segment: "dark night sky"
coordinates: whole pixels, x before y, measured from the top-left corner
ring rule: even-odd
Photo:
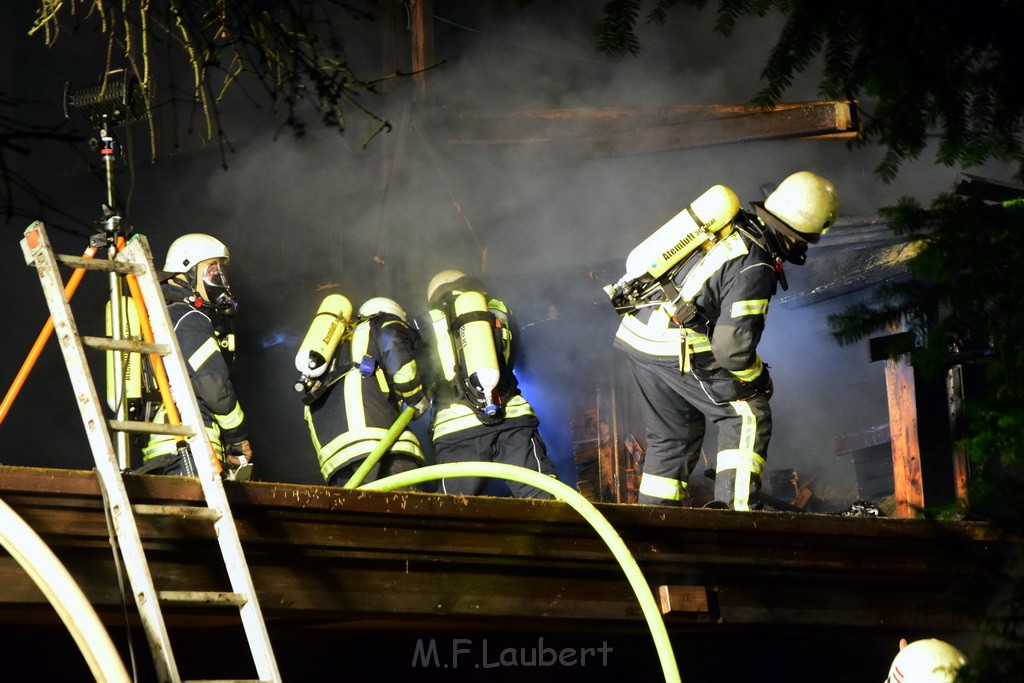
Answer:
[[[526,324],[525,394],[541,411],[542,429],[564,482],[575,483],[565,390],[601,368],[617,321],[597,282],[580,276],[597,265],[615,267],[629,250],[712,184],[726,183],[745,201],[759,199],[759,187],[806,168],[833,179],[842,199],[844,217],[869,217],[904,194],[925,202],[949,186],[957,170],[933,165],[930,153],[904,169],[896,183],[884,186],[871,173],[882,151],[870,148],[851,151],[838,140],[754,143],[626,157],[586,156],[566,165],[542,152],[518,150],[460,150],[445,146],[445,118],[418,119],[414,108],[413,125],[362,148],[358,116],[346,136],[316,129],[302,141],[274,133],[279,116],[237,109],[224,121],[235,145],[224,171],[215,148],[149,163],[145,130],[136,124],[118,133],[135,154],[122,157],[115,183],[129,197],[129,223],[148,238],[160,264],[169,241],[182,232],[208,231],[232,248],[234,285],[241,302],[236,383],[243,405],[254,421],[253,438],[262,480],[319,483],[314,457],[292,386],[294,353],[327,283],[356,302],[376,294],[394,297],[414,315],[424,310],[424,285],[435,271],[452,267],[485,274]],[[712,14],[678,11],[666,27],[644,28],[640,56],[613,61],[593,53],[590,30],[603,1],[561,4],[554,18],[544,9],[479,8],[480,3],[435,3],[437,54],[445,62],[429,73],[429,102],[472,108],[642,106],[744,102],[757,92],[759,71],[779,24],[773,17],[747,24],[729,39],[711,35]],[[823,471],[838,484],[849,484],[852,466],[832,454],[834,436],[883,423],[887,418],[881,366],[868,364],[863,347],[838,348],[828,337],[823,316],[848,302],[839,298],[818,306],[791,310],[774,306],[761,354],[774,371],[776,419],[770,466]],[[52,342],[0,430],[0,462],[50,467],[90,467],[90,456],[57,347]],[[30,12],[4,4],[7,72],[0,72],[0,88],[40,103],[21,110],[41,122],[57,122],[63,83],[96,82],[102,69],[100,51],[81,35],[51,51],[24,36]],[[18,243],[27,221],[16,218],[5,226],[0,259],[9,311],[1,336],[0,379],[6,391],[47,315],[37,280],[22,258]],[[19,160],[69,215],[84,223],[98,218],[105,182],[85,168],[94,153],[84,141],[76,153],[41,145]],[[89,230],[47,213],[46,222],[72,228],[54,235],[66,253],[82,253]],[[98,325],[106,288],[101,281],[82,289],[80,318]],[[369,73],[376,73],[376,28],[363,32],[357,57]],[[379,106],[397,122],[408,89],[400,85]],[[789,101],[817,100],[813,77],[795,82]],[[404,134],[401,174],[390,181],[386,174]],[[814,286],[791,270],[793,288]],[[553,304],[561,312],[558,323],[544,322]]]

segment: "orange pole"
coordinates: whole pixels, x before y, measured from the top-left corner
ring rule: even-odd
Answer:
[[[180,416],[171,396],[168,380],[162,358],[159,354],[150,354],[150,358],[159,390],[170,424],[181,424]],[[155,340],[150,321],[136,276],[128,275],[126,279],[137,310],[142,334],[146,342],[153,343]]]
[[[48,318],[0,406],[0,424],[4,420],[10,408],[39,357],[54,328],[52,316]],[[77,268],[72,274],[65,286],[64,290],[66,298],[70,300],[86,272],[84,268]],[[83,258],[92,258],[99,248],[90,246],[83,254]]]

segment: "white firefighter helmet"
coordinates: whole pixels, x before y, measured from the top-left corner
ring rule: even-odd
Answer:
[[[912,642],[903,647],[894,659],[890,668],[886,683],[951,683],[955,678],[957,670],[967,662],[962,652],[947,642],[937,639],[924,639]]]
[[[358,310],[358,314],[363,317],[371,317],[380,313],[388,313],[394,315],[407,322],[407,315],[403,308],[394,300],[384,297],[374,297],[363,303]]]
[[[826,233],[838,216],[839,200],[834,185],[828,180],[812,172],[802,171],[788,176],[764,201],[763,208],[770,215],[766,217],[759,206],[755,205],[758,215],[771,227],[791,237],[806,242],[816,243],[822,234]]]
[[[170,246],[168,250],[163,271],[169,273],[186,273],[197,264],[210,259],[218,259],[226,263],[229,259],[229,253],[227,247],[220,241],[209,235],[201,233],[190,233],[177,238]]]
[[[435,294],[440,288],[467,276],[464,272],[457,270],[449,269],[437,273],[430,281],[427,288],[427,297],[428,301],[432,301]]]

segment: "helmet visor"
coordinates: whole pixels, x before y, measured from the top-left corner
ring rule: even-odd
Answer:
[[[204,268],[202,277],[203,281],[207,286],[222,289],[229,289],[228,279],[223,265],[218,261],[214,261]]]

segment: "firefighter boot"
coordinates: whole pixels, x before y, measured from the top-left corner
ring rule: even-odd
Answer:
[[[715,477],[715,501],[706,507],[722,508],[724,504],[728,509],[741,510],[761,509],[762,505],[757,494],[761,487],[760,475],[750,472],[740,472],[735,468],[717,470]]]

